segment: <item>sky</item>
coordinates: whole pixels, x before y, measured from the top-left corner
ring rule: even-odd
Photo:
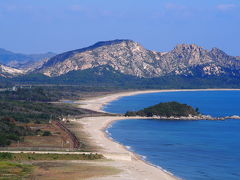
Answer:
[[[0,0],[0,48],[8,49],[15,52],[28,53],[54,52],[58,53],[70,50],[77,49],[91,45],[99,41],[103,41],[117,39],[130,39],[138,42],[148,49],[163,52],[172,50],[178,44],[184,43],[191,44],[196,44],[207,49],[215,47],[219,48],[231,55],[240,55],[240,0]]]

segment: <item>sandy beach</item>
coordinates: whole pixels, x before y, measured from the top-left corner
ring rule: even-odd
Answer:
[[[124,117],[117,117],[108,116],[104,117],[88,117],[76,120],[83,125],[83,129],[86,133],[91,139],[92,143],[99,147],[98,153],[99,152],[105,155],[112,156],[110,161],[106,165],[111,166],[121,170],[121,173],[115,175],[102,178],[98,178],[96,179],[113,180],[176,180],[177,178],[172,175],[164,170],[153,166],[145,162],[139,157],[133,153],[127,150],[125,147],[109,138],[105,131],[106,127],[115,121],[120,120],[127,119]]]
[[[99,147],[99,152],[107,154],[113,154],[118,157],[113,157],[113,161],[109,162],[109,164],[122,170],[120,174],[113,176],[109,176],[101,179],[112,180],[118,179],[125,180],[132,179],[141,180],[173,180],[180,179],[169,173],[159,167],[156,167],[142,160],[139,156],[134,153],[130,152],[127,148],[115,141],[108,136],[105,129],[115,121],[119,120],[123,120],[127,117],[119,116],[104,116],[100,117],[87,117],[75,120],[83,125],[83,129],[89,137],[92,143]],[[103,108],[106,104],[125,96],[130,96],[140,94],[150,93],[165,92],[190,91],[197,91],[236,90],[240,90],[238,89],[196,89],[194,90],[159,90],[141,91],[127,92],[117,93],[99,97],[92,98],[80,101],[77,102],[81,108],[83,108],[103,112]],[[126,119],[134,119],[135,118],[129,118]]]

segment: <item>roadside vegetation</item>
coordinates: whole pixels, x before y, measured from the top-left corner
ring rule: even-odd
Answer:
[[[92,154],[94,153],[86,154],[58,154],[48,153],[44,154],[34,153],[14,153],[2,152],[4,153],[0,153],[0,161],[29,161],[29,160],[33,161],[52,160],[94,160],[103,159],[103,156],[100,154]]]

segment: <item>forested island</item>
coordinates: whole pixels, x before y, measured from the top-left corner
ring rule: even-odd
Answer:
[[[194,108],[186,104],[182,104],[177,102],[172,102],[160,103],[156,105],[145,108],[143,110],[137,111],[130,111],[126,112],[125,116],[138,116],[151,117],[155,116],[166,117],[182,117],[195,116],[199,116],[200,114],[197,107],[195,110]]]
[[[135,116],[146,117],[150,117],[155,119],[159,119],[186,120],[217,120],[236,119],[240,119],[240,116],[232,115],[233,116],[217,117],[213,117],[209,115],[204,115],[199,112],[199,108],[194,108],[191,106],[186,104],[182,104],[178,102],[172,101],[174,102],[170,102],[160,103],[156,105],[148,107],[138,111],[127,111],[124,116],[131,117]]]

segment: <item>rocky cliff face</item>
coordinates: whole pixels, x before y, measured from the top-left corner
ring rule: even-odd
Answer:
[[[233,75],[232,70],[234,74],[238,73],[240,69],[240,60],[236,57],[230,56],[215,47],[210,51],[204,49],[194,44],[190,45],[186,44],[177,45],[172,51],[165,53],[151,51],[146,49],[138,43],[130,40],[113,40],[115,41],[100,42],[90,47],[63,53],[52,58],[48,61],[40,68],[36,71],[51,77],[54,76],[59,76],[67,73],[71,71],[75,71],[88,69],[104,65],[110,66],[114,69],[122,73],[139,77],[145,77],[147,78],[158,77],[171,74],[172,75],[192,75],[196,74],[196,70],[202,76],[229,74]]]

